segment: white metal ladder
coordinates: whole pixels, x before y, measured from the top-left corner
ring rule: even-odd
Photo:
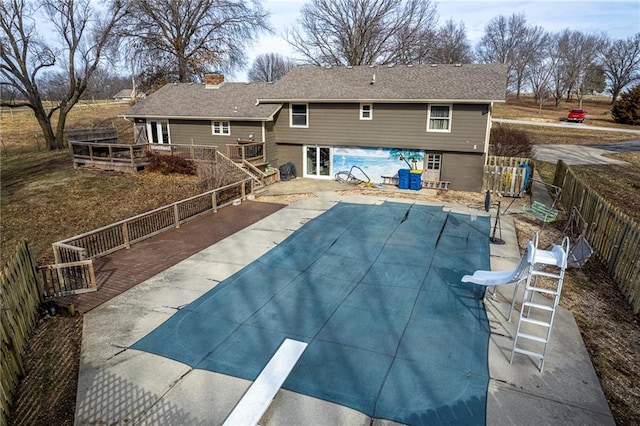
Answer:
[[[556,310],[560,298],[569,250],[569,238],[565,236],[561,245],[553,245],[552,250],[538,250],[538,233],[534,237],[534,250],[529,255],[529,272],[526,280],[518,324],[514,340],[510,362],[512,362],[515,353],[527,355],[538,360],[538,370],[542,372],[550,338]],[[546,288],[539,286],[539,280],[543,276],[555,281],[555,288]]]

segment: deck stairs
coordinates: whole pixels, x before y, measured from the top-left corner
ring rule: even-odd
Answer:
[[[569,238],[565,237],[560,245],[553,245],[551,250],[538,250],[538,237],[537,232],[534,238],[535,249],[532,254],[532,260],[529,264],[529,270],[522,298],[522,303],[510,360],[512,362],[515,354],[522,354],[537,360],[537,366],[540,372],[543,372],[545,358],[551,336],[552,328],[561,293],[569,250]]]

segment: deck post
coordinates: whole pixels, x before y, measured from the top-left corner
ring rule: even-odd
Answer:
[[[217,205],[217,191],[213,191],[211,195],[212,195],[212,206],[213,212],[217,213],[218,210]]]

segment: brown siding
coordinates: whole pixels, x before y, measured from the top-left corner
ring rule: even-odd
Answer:
[[[278,149],[276,143],[276,135],[274,129],[274,121],[264,122],[265,128],[265,140],[266,144],[265,146],[267,162],[268,162],[274,167],[279,167],[278,158],[279,154]],[[274,119],[277,120],[277,114]]]
[[[442,154],[441,176],[441,180],[451,182],[450,189],[462,191],[479,192],[482,190],[483,171],[485,160],[485,155],[457,153],[449,153]]]
[[[274,126],[278,143],[306,144],[314,144],[334,146],[391,147],[449,151],[474,152],[482,153],[484,146],[489,105],[462,104],[453,106],[451,132],[447,133],[426,132],[427,114],[427,104],[373,104],[373,120],[359,120],[359,103],[345,104],[318,104],[310,103],[309,107],[308,128],[289,128],[289,105],[285,103]]]
[[[255,141],[261,141],[262,135],[261,122],[234,121],[230,122],[231,135],[227,136],[215,135],[212,134],[212,126],[210,120],[170,120],[169,123],[171,139],[172,144],[188,144],[215,145],[222,149],[227,144],[234,144],[239,137],[245,140],[249,139],[249,135],[253,133]]]
[[[301,177],[303,173],[303,162],[303,155],[302,146],[298,145],[284,144],[278,144],[278,162],[277,166],[280,166],[288,162],[294,163],[296,170],[296,176]]]

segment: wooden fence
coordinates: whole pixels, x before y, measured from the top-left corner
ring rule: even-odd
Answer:
[[[554,185],[562,187],[560,200],[567,211],[571,210],[575,207],[588,225],[586,237],[596,254],[605,265],[609,273],[632,306],[634,313],[640,313],[640,227],[638,223],[612,205],[578,178],[575,173],[560,159],[557,164],[554,180]]]
[[[247,194],[253,192],[253,180],[248,178],[238,182],[209,191],[109,225],[65,240],[53,243],[54,256],[56,264],[74,262],[79,262],[100,257],[124,248],[129,248],[133,244],[172,228],[179,228],[181,224],[208,212],[215,211],[225,206],[232,204],[235,199],[240,198],[245,199]]]
[[[0,296],[1,348],[0,379],[2,393],[0,399],[0,424],[7,424],[8,411],[13,401],[14,393],[19,380],[24,374],[23,357],[30,337],[36,325],[38,316],[38,310],[42,300],[40,289],[40,283],[32,253],[26,241],[21,241],[18,245],[14,254],[0,273]]]
[[[524,195],[533,170],[533,164],[531,159],[522,157],[508,157],[488,156],[487,163],[484,168],[482,192],[487,190],[504,195],[504,196],[517,197]],[[530,168],[521,167],[520,164],[527,164]]]

